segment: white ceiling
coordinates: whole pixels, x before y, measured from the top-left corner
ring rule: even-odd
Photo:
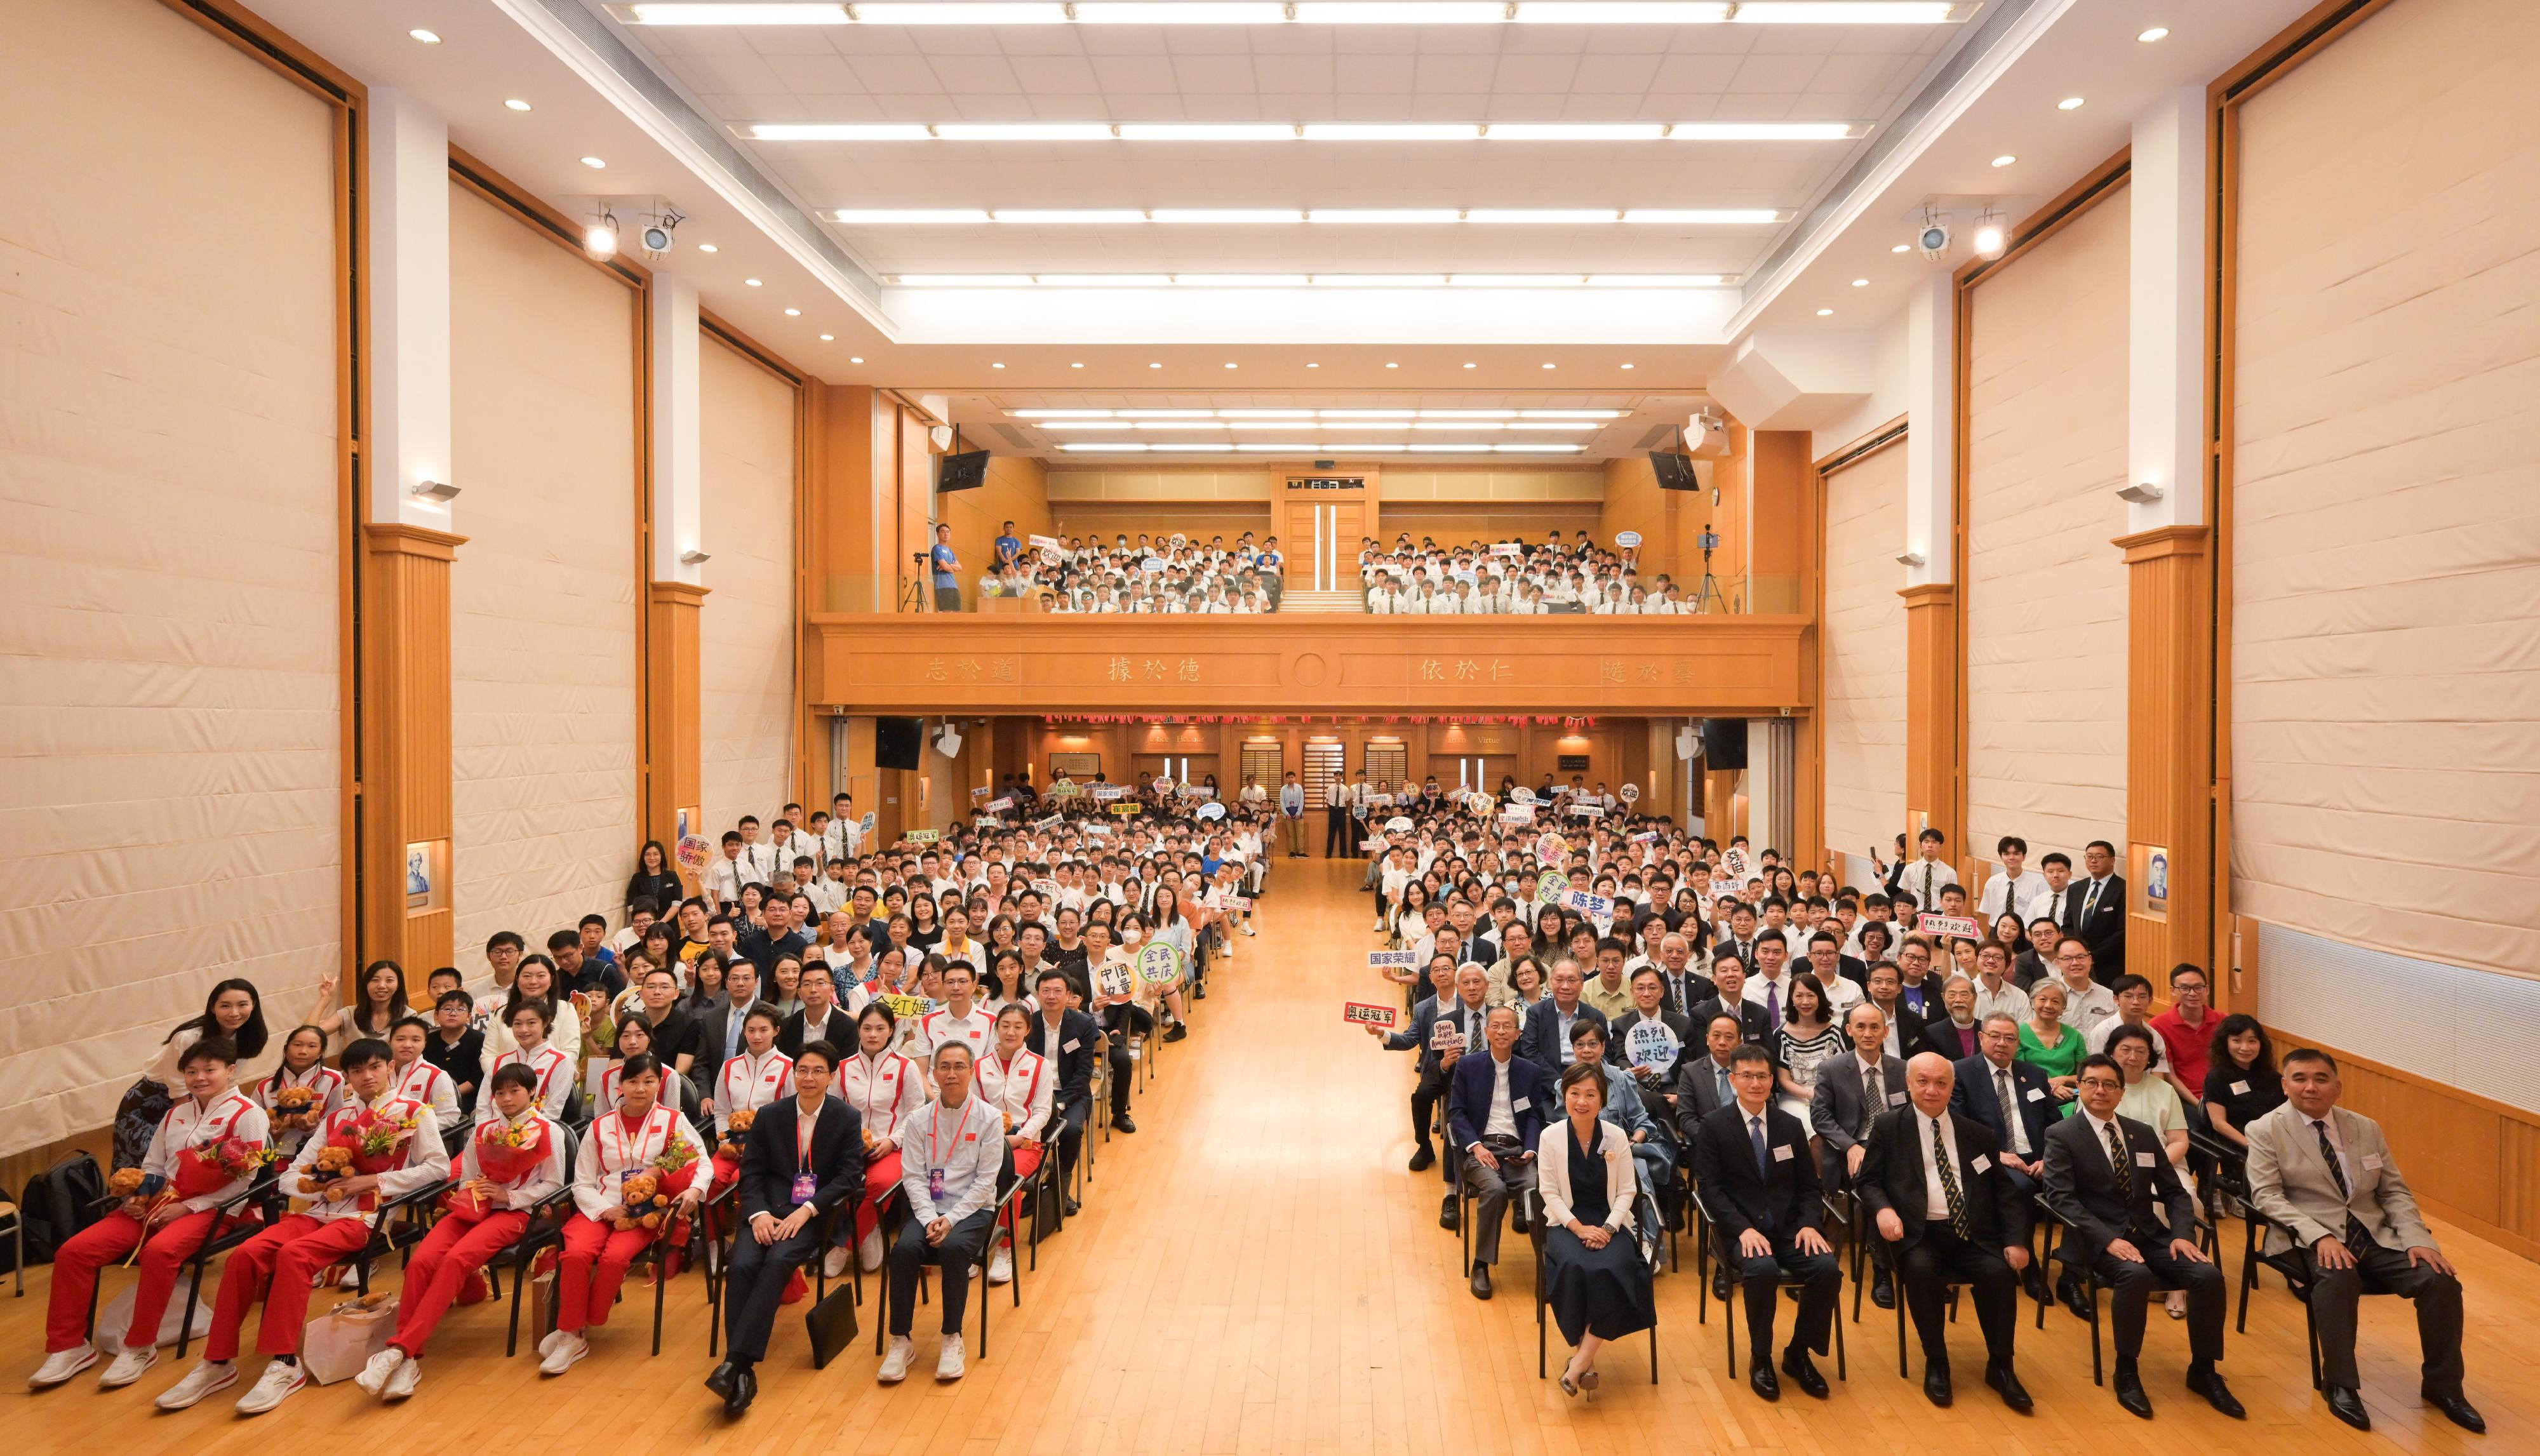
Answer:
[[[1732,343],[1755,327],[1839,331],[1869,342],[1918,280],[1965,261],[1890,252],[1934,197],[1988,200],[2015,218],[2126,144],[2132,120],[2170,89],[2203,85],[2306,10],[2310,0],[1988,0],[1973,22],[1929,26],[669,28],[619,25],[592,0],[257,0],[258,13],[369,86],[401,89],[448,119],[453,141],[569,216],[672,203],[688,216],[667,267],[695,282],[705,307],[823,379],[978,400],[1108,403],[1451,400],[1485,408],[1605,396],[1633,400],[1634,420],[1595,434],[1586,459],[1639,448],[1643,423],[1678,419]],[[1833,142],[754,142],[738,131],[753,122],[1183,121],[1826,120],[1872,124],[1865,137]],[[1772,226],[1095,227],[845,228],[802,216],[839,207],[1774,207],[1792,219]],[[920,289],[877,283],[898,273],[1729,273],[1734,287],[1658,289]],[[2133,38],[2153,24],[2171,31],[2157,45]],[[602,61],[619,44],[632,77]]]
[[[1705,400],[1696,392],[1448,390],[1165,390],[1008,389],[951,396],[949,414],[978,444],[993,450],[1017,449],[1059,463],[1116,463],[1125,457],[1088,451],[1080,447],[1127,441],[1184,447],[1203,444],[1295,444],[1328,446],[1333,454],[1400,460],[1407,466],[1447,444],[1579,447],[1575,454],[1523,450],[1493,454],[1512,468],[1592,463],[1671,442],[1674,430]],[[1220,429],[1195,421],[1167,431],[1110,428],[1097,419],[1019,419],[1018,410],[1110,408],[1124,416],[1141,411],[1336,410],[1421,412],[1416,419],[1397,424],[1353,418],[1337,429],[1328,421],[1238,419]],[[1504,411],[1616,411],[1618,419],[1568,421],[1583,428],[1545,429],[1552,420],[1468,421],[1438,412]],[[1152,461],[1240,461],[1247,452],[1208,453],[1170,450],[1148,454]],[[1417,453],[1399,448],[1417,444],[1425,449]]]

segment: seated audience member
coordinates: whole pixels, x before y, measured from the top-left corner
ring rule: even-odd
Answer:
[[[1706,1023],[1700,1052],[1690,1051],[1679,1060],[1674,1095],[1679,1147],[1690,1150],[1702,1119],[1735,1100],[1730,1056],[1745,1041],[1743,1021],[1732,1012],[1715,1011]]]
[[[2245,1149],[2247,1143],[2246,1130],[2255,1120],[2285,1103],[2286,1096],[2267,1033],[2255,1017],[2242,1012],[2222,1017],[2209,1050],[2204,1106],[2210,1128],[2228,1145]]]
[[[424,1056],[435,1032],[431,1023],[418,1016],[406,1015],[393,1022],[388,1039],[391,1050],[390,1091],[433,1108],[437,1126],[446,1131],[459,1125],[459,1099],[456,1083]]]
[[[1044,1155],[1042,1136],[1054,1111],[1056,1087],[1056,1067],[1030,1048],[1033,1014],[1018,1001],[996,1014],[996,1043],[975,1065],[976,1092],[1002,1115],[1006,1147],[1006,1166],[1014,1180],[1027,1179],[1037,1172]],[[989,1262],[988,1279],[993,1285],[1009,1283],[1013,1278],[1009,1241],[999,1240]],[[1007,1215],[1009,1233],[1019,1233],[1011,1210]]]
[[[1049,1132],[1059,1150],[1060,1198],[1064,1216],[1074,1216],[1080,1209],[1072,1193],[1074,1170],[1081,1153],[1084,1135],[1093,1111],[1093,1081],[1094,1062],[1101,1049],[1101,1035],[1092,1016],[1070,1006],[1071,989],[1067,973],[1053,966],[1039,971],[1031,1003],[1030,1044],[1052,1067],[1056,1080]]]
[[[1543,1284],[1553,1320],[1575,1352],[1559,1379],[1566,1394],[1594,1389],[1600,1380],[1593,1359],[1603,1344],[1652,1327],[1656,1320],[1653,1273],[1636,1239],[1634,1143],[1619,1125],[1601,1118],[1608,1074],[1586,1055],[1582,1054],[1560,1078],[1564,1117],[1548,1134],[1559,1139],[1560,1152],[1539,1159],[1539,1184],[1546,1226]],[[1582,1024],[1576,1032],[1591,1041],[1599,1034],[1591,1024]]]
[[[1543,1075],[1543,1084],[1548,1088],[1572,1059],[1571,1027],[1583,1017],[1604,1027],[1607,1018],[1582,999],[1584,976],[1579,962],[1566,955],[1553,962],[1549,975],[1549,994],[1528,1012],[1517,1053],[1534,1062]]]
[[[263,1414],[312,1382],[298,1357],[310,1296],[324,1269],[357,1255],[369,1242],[378,1206],[445,1180],[450,1163],[430,1107],[389,1091],[389,1048],[368,1037],[353,1040],[342,1056],[347,1101],[310,1138],[279,1181],[285,1195],[310,1201],[305,1211],[286,1215],[230,1253],[223,1271],[214,1315],[200,1364],[156,1401],[161,1410],[182,1410],[235,1383],[242,1328],[251,1304],[265,1301],[256,1348],[269,1361],[255,1385],[236,1405],[242,1415]]]
[[[701,1175],[706,1149],[684,1118],[660,1100],[667,1070],[651,1055],[637,1055],[622,1064],[616,1111],[594,1119],[579,1148],[572,1187],[576,1212],[565,1222],[556,1282],[557,1328],[540,1343],[542,1375],[562,1375],[591,1352],[585,1331],[605,1324],[629,1264],[657,1241],[672,1236],[691,1215],[707,1188]],[[629,1201],[640,1193],[668,1204],[639,1212]]]
[[[2138,1370],[2149,1295],[2154,1287],[2183,1289],[2188,1294],[2189,1387],[2224,1416],[2244,1420],[2245,1412],[2217,1368],[2222,1355],[2225,1281],[2196,1242],[2196,1204],[2152,1130],[2117,1114],[2126,1087],[2124,1069],[2103,1054],[2083,1062],[2079,1080],[2081,1111],[2048,1130],[2043,1181],[2043,1202],[2067,1230],[2061,1256],[2069,1269],[2085,1271],[2109,1283],[2115,1357],[2112,1383],[2121,1408],[2149,1420],[2152,1409]],[[2069,1289],[2068,1299],[2081,1297],[2078,1286]]]
[[[1710,1000],[1697,1004],[1688,1014],[1695,1024],[1707,1026],[1712,1018],[1725,1014],[1739,1020],[1741,1031],[1740,1040],[1768,1046],[1774,1034],[1774,1025],[1761,1003],[1746,1000],[1743,993],[1747,980],[1745,963],[1733,956],[1724,955],[1715,961],[1712,970],[1717,992]]]
[[[1952,1109],[1953,1070],[1936,1053],[1920,1053],[1904,1068],[1910,1104],[1882,1111],[1873,1125],[1854,1186],[1890,1249],[1926,1361],[1924,1388],[1928,1400],[1944,1408],[1953,1400],[1945,1306],[1951,1283],[1968,1284],[1988,1352],[1984,1380],[2014,1411],[2026,1414],[2033,1404],[2012,1369],[2020,1274],[2030,1260],[2028,1199],[2011,1184],[1990,1128]]]
[[[2202,967],[2183,963],[2173,967],[2169,975],[2171,1005],[2150,1022],[2160,1041],[2160,1064],[2191,1109],[2202,1101],[2213,1036],[2220,1019],[2206,1005],[2210,983]]]
[[[960,1379],[966,1368],[963,1328],[971,1270],[981,1262],[992,1234],[1005,1143],[1001,1112],[973,1093],[975,1058],[966,1039],[948,1038],[929,1058],[936,1097],[910,1117],[902,1142],[900,1188],[908,1205],[907,1218],[888,1256],[888,1343],[877,1378],[886,1385],[904,1380],[913,1360],[912,1333],[920,1268],[938,1266],[942,1279],[934,1296],[942,1314],[942,1341],[935,1377],[940,1381]]]
[[[1575,1051],[1573,1066],[1592,1061],[1608,1083],[1602,1110],[1603,1119],[1623,1129],[1639,1168],[1642,1190],[1655,1198],[1661,1187],[1668,1183],[1677,1159],[1672,1128],[1654,1119],[1638,1090],[1636,1079],[1628,1070],[1607,1064],[1604,1030],[1591,1022],[1581,1022],[1572,1027]]]
[[[1952,972],[1942,983],[1940,997],[1945,1014],[1930,1020],[1926,1025],[1923,1049],[1932,1051],[1954,1063],[1979,1053],[1976,1036],[1975,989],[1971,978]]]
[[[86,1331],[100,1271],[138,1252],[139,1275],[130,1321],[118,1334],[123,1348],[100,1378],[101,1390],[129,1386],[156,1363],[163,1314],[184,1263],[217,1230],[223,1206],[247,1191],[256,1176],[255,1158],[269,1142],[267,1111],[232,1085],[240,1055],[229,1035],[215,1031],[194,1040],[177,1055],[177,1070],[185,1094],[160,1118],[140,1165],[142,1182],[107,1213],[64,1241],[56,1252],[45,1326],[46,1356],[29,1382],[37,1391],[67,1382],[101,1358]]]
[[[250,1097],[268,1115],[270,1146],[284,1155],[295,1154],[310,1134],[342,1103],[343,1075],[322,1062],[327,1037],[322,1028],[311,1024],[294,1028],[282,1041],[282,1063],[271,1075],[255,1083]]]
[[[797,983],[802,1005],[783,1022],[775,1043],[776,1049],[791,1058],[811,1041],[825,1041],[834,1046],[848,1045],[855,1037],[855,1020],[836,1001],[832,971],[825,963],[802,966]]]
[[[2063,1021],[2063,1013],[2070,1001],[2070,991],[2061,980],[2040,981],[2031,993],[2030,1017],[2020,1026],[2020,1061],[2045,1073],[2059,1104],[2058,1116],[2069,1115],[2076,1095],[2080,1064],[2086,1055],[2081,1034]]]
[[[867,1273],[880,1270],[884,1253],[879,1222],[879,1205],[899,1183],[902,1168],[901,1144],[910,1117],[928,1102],[928,1075],[918,1063],[898,1051],[895,1018],[884,1003],[871,1002],[857,1014],[857,1052],[840,1063],[834,1084],[838,1095],[859,1113],[867,1163],[863,1197],[854,1208],[859,1260]],[[845,1272],[838,1253],[827,1255],[830,1278]]]
[[[1805,1111],[1819,1158],[1821,1184],[1831,1189],[1848,1189],[1862,1165],[1872,1122],[1906,1101],[1906,1063],[1885,1051],[1886,1027],[1878,1007],[1865,1003],[1850,1010],[1842,1028],[1852,1048],[1817,1062],[1813,1075],[1813,1090]],[[1895,1294],[1889,1269],[1882,1261],[1872,1272],[1871,1298],[1881,1308],[1893,1308]],[[1802,984],[1814,983],[1813,973]]]
[[[1953,1110],[1983,1125],[1994,1137],[2008,1180],[2021,1197],[2033,1196],[2039,1186],[2046,1130],[2061,1117],[2050,1081],[2042,1070],[2018,1059],[2020,1026],[2008,1012],[1996,1012],[1979,1024],[1979,1056],[1953,1064]]]
[[[473,999],[456,986],[440,995],[435,1009],[435,1031],[424,1048],[424,1058],[451,1078],[458,1091],[462,1118],[473,1117],[483,1076],[483,1032],[472,1025]]]
[[[602,1069],[589,1109],[593,1118],[604,1117],[619,1108],[625,1068],[630,1058],[651,1055],[657,1063],[662,1060],[655,1049],[652,1026],[640,1014],[617,1028],[609,1065]],[[664,1067],[658,1102],[673,1111],[686,1115],[684,1078]]]
[[[526,1066],[514,1063],[493,1074],[489,1116],[469,1131],[441,1218],[412,1253],[404,1271],[395,1331],[387,1348],[372,1357],[355,1381],[366,1393],[389,1402],[404,1400],[418,1387],[426,1344],[461,1290],[495,1255],[516,1242],[527,1229],[531,1211],[565,1188],[568,1172],[560,1128],[539,1111],[535,1075]]]
[[[1696,1182],[1713,1227],[1732,1255],[1743,1287],[1751,1388],[1767,1401],[1780,1399],[1773,1352],[1774,1322],[1785,1278],[1801,1283],[1791,1340],[1782,1352],[1779,1369],[1812,1397],[1827,1399],[1829,1388],[1810,1360],[1810,1352],[1825,1352],[1840,1290],[1843,1271],[1821,1229],[1821,1191],[1804,1124],[1775,1104],[1773,1061],[1762,1047],[1745,1043],[1729,1054],[1734,1100],[1704,1117],[1692,1141]]]
[[[1469,1235],[1472,1259],[1471,1291],[1478,1300],[1491,1298],[1490,1266],[1498,1261],[1502,1216],[1511,1201],[1535,1185],[1535,1147],[1545,1121],[1552,1080],[1538,1062],[1517,1055],[1517,1013],[1512,1006],[1491,1007],[1485,1019],[1486,1056],[1463,1056],[1452,1075],[1448,1098],[1448,1127],[1459,1155],[1464,1190],[1475,1199]],[[1592,1011],[1581,1005],[1579,1014],[1592,1016]],[[1576,967],[1570,966],[1575,995]]]
[[[863,1198],[866,1173],[863,1127],[855,1109],[826,1094],[840,1055],[828,1042],[813,1040],[792,1060],[790,1095],[759,1106],[747,1131],[738,1175],[742,1233],[735,1238],[725,1292],[726,1357],[707,1377],[706,1386],[724,1399],[727,1416],[738,1417],[753,1402],[757,1388],[755,1365],[764,1357],[783,1291],[817,1245],[812,1220],[854,1208]]]
[[[2457,1425],[2483,1434],[2486,1421],[2463,1395],[2462,1284],[2426,1223],[2377,1122],[2338,1106],[2343,1084],[2335,1059],[2314,1048],[2296,1048],[2284,1058],[2283,1082],[2287,1102],[2246,1125],[2250,1202],[2273,1224],[2267,1231],[2269,1254],[2291,1253],[2310,1269],[2309,1315],[2315,1325],[2323,1393],[2333,1413],[2351,1427],[2369,1430],[2356,1355],[2357,1318],[2361,1295],[2367,1290],[2397,1294],[2414,1303],[2421,1351],[2421,1398]]]
[[[527,1066],[535,1077],[541,1110],[551,1120],[561,1120],[576,1083],[576,1073],[565,1051],[547,1041],[549,1006],[543,1002],[528,1001],[513,1009],[509,1020],[511,1049],[492,1057],[488,1075],[508,1065]],[[485,1116],[482,1107],[476,1115]]]

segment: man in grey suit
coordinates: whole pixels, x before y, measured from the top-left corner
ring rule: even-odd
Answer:
[[[2436,1245],[2375,1121],[2337,1106],[2342,1086],[2337,1063],[2325,1052],[2303,1047],[2284,1056],[2281,1073],[2288,1101],[2247,1126],[2247,1171],[2253,1207],[2276,1226],[2267,1231],[2270,1256],[2292,1250],[2311,1271],[2308,1304],[2316,1325],[2326,1400],[2339,1419],[2359,1430],[2369,1430],[2355,1354],[2358,1303],[2365,1290],[2394,1293],[2415,1303],[2421,1346],[2423,1398],[2459,1426],[2484,1433],[2485,1420],[2463,1397],[2462,1290],[2454,1269]]]
[[[1883,1011],[1867,1002],[1852,1006],[1844,1024],[1855,1049],[1851,1055],[1828,1059],[1819,1066],[1809,1111],[1810,1130],[1819,1143],[1820,1182],[1829,1191],[1850,1190],[1863,1161],[1871,1123],[1892,1108],[1905,1105],[1908,1095],[1904,1061],[1885,1052],[1886,1021]],[[1895,1298],[1889,1271],[1883,1261],[1876,1266],[1871,1294],[1879,1308],[1893,1308]],[[1857,1237],[1859,1229],[1846,1230]]]

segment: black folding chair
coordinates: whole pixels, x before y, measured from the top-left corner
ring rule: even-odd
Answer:
[[[2263,1264],[2286,1279],[2291,1294],[2301,1304],[2305,1318],[2305,1334],[2313,1390],[2320,1389],[2325,1381],[2315,1312],[2311,1300],[2317,1286],[2316,1277],[2298,1237],[2284,1225],[2266,1217],[2250,1206],[2246,1208],[2249,1231],[2248,1255],[2244,1261],[2236,1333],[2245,1334],[2249,1292],[2256,1283],[2256,1265]],[[2272,1254],[2263,1251],[2266,1233],[2279,1231],[2286,1235],[2286,1247]],[[2394,1291],[2377,1285],[2369,1277],[2364,1278],[2362,1291],[2365,1295],[2394,1295]]]
[[[1736,1344],[1741,1322],[1733,1317],[1735,1301],[1744,1295],[1744,1280],[1736,1275],[1743,1263],[1724,1228],[1709,1214],[1707,1201],[1699,1185],[1691,1190],[1702,1224],[1706,1256],[1720,1260],[1732,1274],[1728,1283],[1729,1296],[1724,1302],[1724,1334],[1729,1377],[1736,1378]],[[1843,1320],[1839,1317],[1830,1320],[1838,1366],[1838,1378],[1848,1380],[1848,1360]],[[1706,1268],[1699,1303],[1701,1321],[1707,1323],[1707,1304],[1712,1293]],[[1778,1289],[1789,1290],[1801,1287],[1801,1283],[1786,1274],[1777,1283]]]
[[[268,1165],[257,1172],[247,1189],[216,1209],[219,1215],[211,1235],[186,1259],[187,1290],[181,1321],[177,1357],[182,1358],[189,1349],[192,1325],[209,1262],[260,1233],[279,1212],[279,1165]],[[94,1343],[103,1280],[94,1283],[86,1320],[89,1337]],[[96,1207],[109,1209],[121,1200],[108,1196]],[[245,1216],[252,1209],[261,1215],[253,1219]]]
[[[2094,1385],[2104,1385],[2103,1340],[2100,1317],[2100,1291],[2113,1289],[2110,1282],[2095,1272],[2095,1256],[2089,1264],[2081,1263],[2068,1243],[2049,1237],[2046,1244],[2047,1258],[2063,1265],[2077,1280],[2083,1294],[2086,1321],[2090,1328]],[[2219,1234],[2200,1217],[2195,1239],[2211,1256],[2219,1246]],[[2041,1196],[2037,1198],[2040,1230],[2059,1223]],[[2044,1328],[2046,1306],[2052,1298],[2039,1299],[2035,1326]]]
[[[1538,1333],[1538,1379],[1547,1378],[1548,1277],[1544,1256],[1548,1233],[1544,1225],[1539,1190],[1527,1189],[1521,1197],[1531,1209],[1528,1236],[1537,1257],[1534,1284],[1535,1317]],[[1651,1380],[1654,1385],[1658,1383],[1658,1332],[1653,1301],[1653,1322],[1649,1330]],[[1659,1216],[1656,1202],[1642,1194],[1635,1211],[1636,1220]],[[1655,1233],[1638,1243],[1647,1258],[1658,1248]],[[1657,1265],[1651,1260],[1653,1277]],[[1640,1226],[1646,1230],[1650,1225],[1645,1222]]]

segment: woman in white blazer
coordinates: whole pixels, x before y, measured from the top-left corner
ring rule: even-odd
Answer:
[[[1604,1343],[1655,1326],[1653,1275],[1633,1234],[1637,1177],[1629,1138],[1618,1125],[1601,1120],[1605,1102],[1604,1073],[1597,1065],[1582,1063],[1565,1070],[1559,1083],[1566,1119],[1545,1129],[1536,1163],[1547,1231],[1543,1254],[1546,1300],[1564,1338],[1577,1348],[1559,1382],[1567,1395],[1596,1388],[1595,1353]]]

